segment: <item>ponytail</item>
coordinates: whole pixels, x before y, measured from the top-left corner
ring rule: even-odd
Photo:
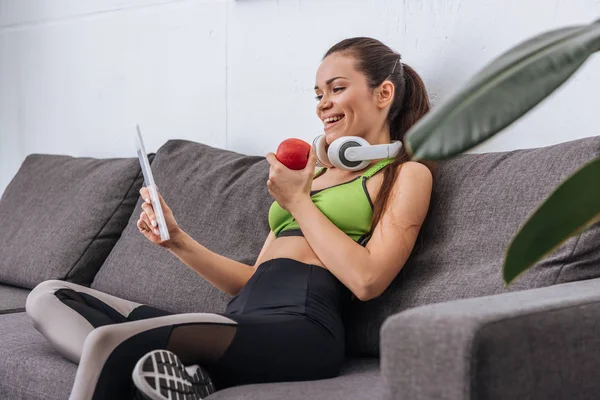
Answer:
[[[402,62],[402,75],[404,82],[404,87],[401,104],[397,113],[389,122],[391,136],[397,138],[391,140],[401,140],[412,125],[413,125],[430,110],[430,104],[426,89],[422,80],[412,67]]]

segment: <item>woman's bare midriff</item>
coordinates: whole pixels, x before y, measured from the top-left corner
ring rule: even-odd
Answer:
[[[317,256],[308,242],[303,236],[283,236],[275,239],[267,249],[261,262],[276,258],[289,258],[308,264],[316,265],[325,268],[323,264]]]
[[[267,248],[260,260],[257,260],[257,266],[266,261],[277,258],[290,258],[308,264],[316,265],[321,267],[326,268],[311,247],[305,237],[301,236],[284,236],[275,239]],[[362,175],[365,170],[347,176],[334,178],[332,175],[323,174],[313,181],[312,190],[318,190],[347,182],[358,176]],[[380,171],[368,180],[366,186],[372,201],[374,201],[382,183],[383,175]]]

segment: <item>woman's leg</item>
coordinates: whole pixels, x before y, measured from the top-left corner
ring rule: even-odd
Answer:
[[[322,268],[287,259],[273,259],[262,264],[241,291],[229,304],[224,314],[197,313],[172,315],[131,322],[101,326],[90,333],[86,339],[70,400],[129,399],[132,393],[132,371],[139,360],[152,350],[169,350],[179,357],[184,365],[200,364],[209,372],[217,389],[250,383],[308,380],[330,378],[338,375],[344,358],[344,332],[339,312],[348,292],[332,274]]]
[[[344,345],[320,326],[307,318],[299,316],[255,315],[237,315],[201,313],[180,314],[100,327],[90,333],[85,343],[70,400],[130,399],[133,394],[132,372],[137,362],[149,352],[160,349],[172,351],[184,365],[198,364],[208,371],[217,390],[232,386],[251,383],[308,380],[330,378],[338,375],[344,355]],[[148,383],[160,391],[164,389],[171,391],[172,385],[157,383],[158,374],[142,375],[142,379],[149,378]]]
[[[36,329],[46,337],[59,353],[75,363],[79,363],[86,338],[95,328],[106,325],[153,317],[166,315],[170,313],[110,295],[81,285],[59,280],[48,280],[37,285],[29,294],[26,303],[26,311],[31,318]]]
[[[70,398],[71,400],[130,399],[134,388],[131,377],[133,369],[139,359],[152,350],[165,349],[177,354],[185,365],[195,364],[210,365],[218,361],[229,347],[237,331],[237,322],[220,314],[200,313],[179,314],[99,327],[91,332],[86,339]]]

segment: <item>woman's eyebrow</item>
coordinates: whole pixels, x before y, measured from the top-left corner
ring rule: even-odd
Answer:
[[[327,80],[326,83],[328,85],[335,80],[340,78],[344,79],[348,79],[347,78],[340,76],[336,76],[338,77],[334,77]],[[318,85],[315,85],[314,89],[316,90],[319,89]]]

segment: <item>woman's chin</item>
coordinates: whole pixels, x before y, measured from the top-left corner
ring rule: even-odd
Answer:
[[[325,133],[325,141],[327,145],[330,145],[335,140],[341,137],[346,136],[347,136],[344,131],[336,131],[334,132],[329,132]]]

